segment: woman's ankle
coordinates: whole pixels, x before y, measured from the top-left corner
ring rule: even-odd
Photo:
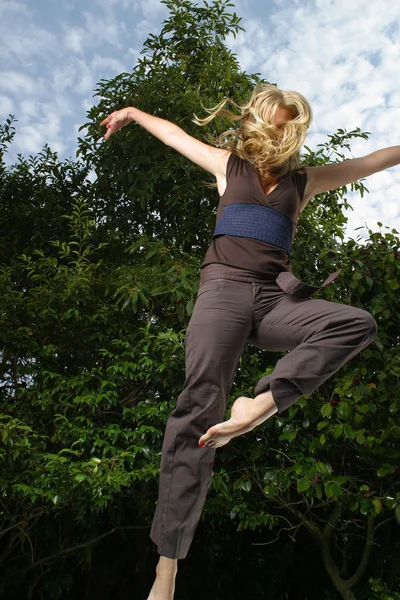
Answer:
[[[156,569],[157,576],[168,575],[175,575],[177,571],[178,567],[178,559],[172,559],[162,556],[161,555],[158,563]]]

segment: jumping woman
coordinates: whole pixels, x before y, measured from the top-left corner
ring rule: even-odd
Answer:
[[[216,449],[286,409],[302,396],[310,394],[374,339],[378,327],[372,315],[360,308],[311,298],[314,293],[332,281],[338,273],[330,276],[320,287],[314,288],[298,280],[291,271],[290,252],[299,216],[313,196],[345,185],[400,163],[400,146],[383,149],[366,156],[327,166],[300,168],[300,153],[312,118],[310,105],[300,93],[283,91],[269,84],[255,87],[248,102],[241,106],[228,99],[209,111],[209,117],[194,122],[203,126],[220,114],[238,122],[236,127],[222,134],[217,147],[200,142],[172,123],[130,107],[112,113],[100,124],[107,126],[106,139],[133,120],[163,142],[215,176],[220,198],[215,232],[201,268],[200,287],[185,339],[186,377],[184,388],[168,421],[162,451],[158,501],[150,538],[157,544],[160,557],[154,582],[148,600],[173,600],[178,560],[186,557],[202,511],[210,481]],[[233,403],[230,420],[223,421],[227,401],[236,368],[246,342],[269,351],[291,351],[278,361],[272,374],[262,377],[255,387],[254,398],[240,397]],[[225,108],[227,101],[235,106],[240,114],[234,114]]]

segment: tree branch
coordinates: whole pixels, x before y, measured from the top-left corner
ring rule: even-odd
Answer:
[[[309,532],[317,541],[321,546],[323,542],[321,532],[318,526],[314,523],[306,518],[304,514],[294,507],[294,504],[287,503],[281,500],[276,497],[271,497],[265,494],[264,490],[262,486],[256,478],[252,479],[253,481],[259,488],[264,497],[269,501],[279,505],[281,508],[285,508],[291,512],[302,525],[304,525]]]
[[[370,557],[374,541],[374,530],[375,516],[369,516],[367,523],[367,535],[364,547],[363,555],[356,571],[352,577],[345,582],[351,588],[359,582],[363,575],[367,567]]]
[[[31,551],[31,561],[33,564],[34,558],[34,551],[33,547],[32,542],[29,535],[20,527],[18,527],[18,529],[21,533],[21,534],[25,536],[29,543]]]
[[[322,534],[325,541],[329,544],[331,540],[332,534],[341,515],[342,510],[342,506],[340,502],[337,502],[334,508],[328,521],[327,521]]]
[[[267,542],[257,543],[252,543],[252,546],[261,546],[270,545],[279,540],[280,535],[282,531],[288,531],[296,530],[295,532],[296,534],[298,530],[302,525],[302,523],[297,523],[299,524],[293,525],[290,527],[282,527],[277,533],[277,534],[276,538],[272,540]],[[290,535],[288,536],[294,541],[295,537],[294,539],[295,534],[292,535],[294,536]]]
[[[115,527],[103,534],[86,542],[81,543],[74,546],[63,549],[58,552],[46,557],[36,561],[21,571],[22,572],[26,572],[40,565],[55,559],[66,554],[70,553],[85,547],[89,546],[98,542],[102,539],[114,533],[119,530],[140,529],[147,529],[149,526],[139,526],[131,525],[133,526],[119,527]]]
[[[26,515],[23,520],[19,521],[8,527],[7,528],[0,531],[0,539],[8,532],[15,528],[17,528],[21,526],[22,525],[26,525],[27,521],[34,519],[43,515],[44,511],[42,509],[37,512],[32,514],[31,516]]]

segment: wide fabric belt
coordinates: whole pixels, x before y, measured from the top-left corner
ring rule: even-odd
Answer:
[[[222,235],[229,235],[239,237],[245,237],[255,239],[269,243],[285,250],[289,255],[292,243],[293,224],[290,218],[277,210],[267,207],[253,204],[241,203],[236,203],[227,206],[217,224],[213,234],[213,238]]]
[[[293,224],[290,218],[275,209],[254,204],[236,203],[226,207],[213,233],[213,238],[222,235],[251,238],[266,242],[286,250],[289,256],[292,244]],[[329,275],[327,279],[319,286],[311,286],[301,281],[290,271],[284,271],[278,274],[275,282],[284,292],[299,298],[310,298],[318,291],[324,288],[335,280],[341,272],[340,268],[339,270]]]

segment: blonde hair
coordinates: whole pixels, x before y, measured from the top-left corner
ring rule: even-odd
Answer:
[[[251,162],[258,172],[264,189],[268,189],[288,172],[300,167],[300,149],[305,139],[312,120],[312,110],[307,100],[299,93],[292,91],[284,91],[271,84],[265,84],[255,87],[248,102],[240,106],[230,98],[226,98],[216,106],[210,109],[204,108],[210,115],[201,119],[194,115],[193,121],[198,125],[203,126],[209,123],[217,116],[227,117],[234,121],[239,121],[239,127],[227,130],[214,140],[219,147],[226,148],[240,157]],[[272,124],[278,108],[285,108],[293,112],[293,119],[279,126]],[[225,108],[228,103],[240,111],[240,114],[235,114]]]

